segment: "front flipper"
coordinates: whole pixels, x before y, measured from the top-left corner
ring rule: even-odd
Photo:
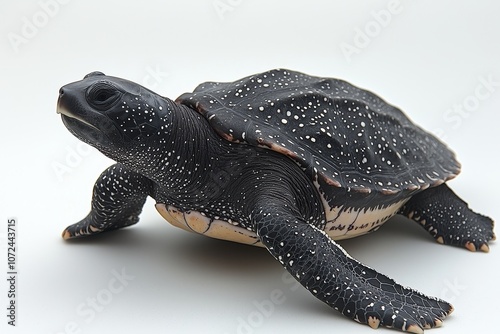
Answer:
[[[63,231],[62,235],[64,239],[69,239],[86,236],[112,230],[121,228],[135,224],[139,221],[139,215],[146,200],[152,189],[152,181],[141,175],[129,170],[120,164],[115,164],[106,169],[96,181],[93,191],[91,211],[84,219],[77,223],[69,226]]]
[[[423,329],[441,326],[443,319],[454,310],[448,302],[426,296],[416,291],[403,287],[391,279],[363,265],[351,257],[322,231],[293,214],[293,210],[286,210],[286,206],[270,207],[271,201],[266,201],[253,215],[254,226],[261,241],[271,253],[285,268],[295,278],[315,296],[346,316],[358,322],[370,325],[373,329],[382,326],[414,333],[423,333]]]
[[[475,251],[479,249],[484,252],[489,252],[488,241],[495,240],[495,235],[493,231],[494,223],[492,219],[477,213],[468,208],[468,204],[458,197],[446,184],[424,190],[411,198],[402,209],[400,213],[414,220],[422,225],[426,230],[430,232],[439,243],[442,243],[466,248],[471,251]]]

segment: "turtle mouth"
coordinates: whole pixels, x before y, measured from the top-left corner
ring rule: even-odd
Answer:
[[[83,116],[71,111],[60,98],[57,105],[56,113],[61,115],[62,122],[69,131],[76,137],[86,143],[97,148],[108,146],[110,143],[110,138],[96,125],[92,124],[98,121],[92,123]]]
[[[59,103],[56,112],[58,114],[60,114],[65,124],[69,122],[78,123],[82,123],[86,126],[94,129],[95,130],[100,132],[100,129],[88,122],[84,119],[73,113]]]
[[[70,116],[64,113],[60,113],[63,123],[68,130],[76,137],[86,143],[97,148],[100,148],[107,145],[105,144],[109,141],[103,133],[96,127],[82,119]]]

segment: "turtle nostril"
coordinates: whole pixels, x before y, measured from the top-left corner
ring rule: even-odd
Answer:
[[[59,95],[60,97],[64,95],[64,88],[60,88],[59,93]]]

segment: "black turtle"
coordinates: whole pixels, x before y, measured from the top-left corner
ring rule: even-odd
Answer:
[[[86,236],[135,224],[147,196],[154,198],[159,212],[173,225],[208,236],[265,247],[312,294],[349,318],[376,328],[380,325],[415,333],[441,325],[443,320],[453,309],[449,303],[401,286],[391,279],[360,263],[348,255],[334,240],[353,237],[373,231],[395,214],[407,216],[422,225],[438,242],[488,252],[488,241],[495,239],[492,219],[473,212],[444,182],[459,174],[460,166],[452,152],[436,138],[413,123],[398,109],[369,92],[337,79],[315,77],[288,70],[273,70],[229,83],[208,82],[181,96],[174,102],[132,82],[95,72],[87,75],[83,80],[61,87],[57,109],[70,132],[117,162],[102,173],[94,186],[91,213],[81,221],[68,227],[62,234],[65,239]]]

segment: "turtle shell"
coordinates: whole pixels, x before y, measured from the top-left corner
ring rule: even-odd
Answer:
[[[232,142],[241,143],[267,148],[288,156],[300,165],[324,189],[330,187],[342,189],[346,193],[356,193],[366,196],[377,194],[392,195],[387,197],[398,197],[442,183],[458,174],[461,166],[456,160],[454,153],[435,137],[414,124],[401,110],[389,104],[374,94],[338,79],[316,77],[284,69],[276,69],[227,83],[207,82],[200,85],[193,92],[181,95],[176,101],[196,110],[204,116],[219,135]]]

